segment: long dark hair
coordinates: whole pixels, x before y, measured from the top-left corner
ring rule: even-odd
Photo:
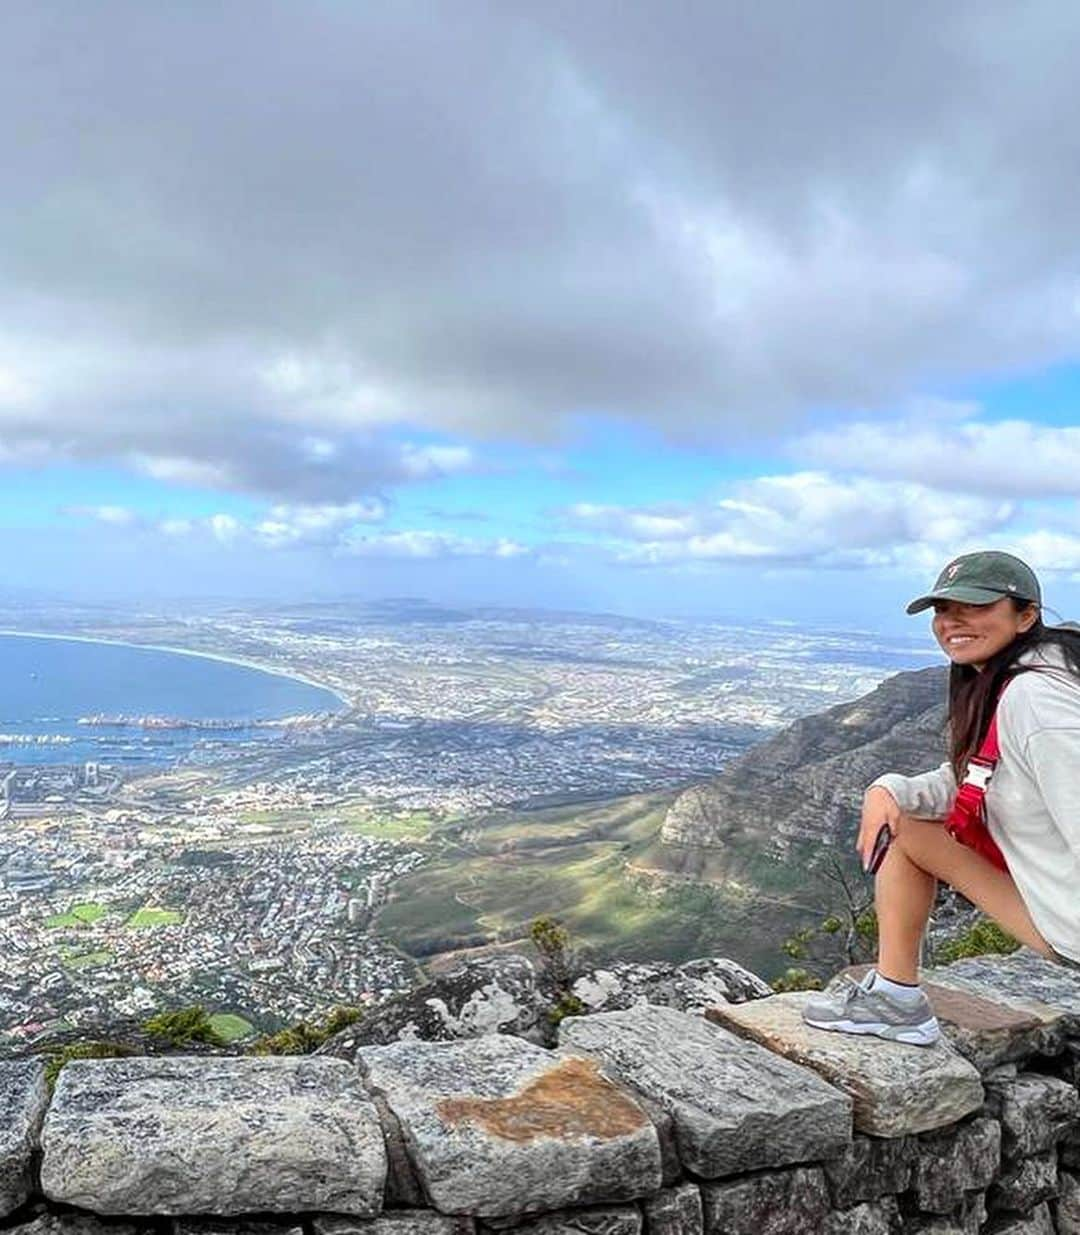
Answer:
[[[1048,627],[1038,617],[1034,624],[986,662],[981,671],[971,666],[952,664],[949,671],[948,712],[949,757],[958,782],[963,778],[968,763],[984,738],[1001,691],[1012,678],[1028,671],[1061,671],[1044,666],[1019,664],[1022,654],[1034,648],[1056,648],[1060,650],[1066,670],[1080,682],[1080,626]],[[1024,612],[1030,602],[1009,597],[1017,612]]]

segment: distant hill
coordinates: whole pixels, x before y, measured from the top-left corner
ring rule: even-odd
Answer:
[[[911,775],[938,765],[945,756],[944,738],[946,669],[937,667],[894,675],[864,697],[800,720],[731,763],[715,780],[686,789],[668,809],[660,836],[663,845],[702,850],[756,851],[762,858],[786,860],[806,842],[849,848],[853,842],[864,789],[873,779],[887,770]]]

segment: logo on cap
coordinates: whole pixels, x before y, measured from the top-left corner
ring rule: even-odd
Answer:
[[[947,569],[947,578],[952,579],[956,574],[959,568],[959,562],[953,562]]]

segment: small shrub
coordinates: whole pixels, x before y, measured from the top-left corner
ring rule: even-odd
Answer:
[[[580,999],[571,994],[565,994],[549,1009],[548,1018],[552,1028],[556,1028],[565,1017],[582,1015],[587,1012],[587,1007]]]
[[[968,930],[955,938],[940,945],[934,952],[934,963],[945,965],[962,958],[990,954],[1008,954],[1018,950],[1020,943],[990,919],[980,919]]]
[[[529,930],[529,937],[540,955],[543,967],[552,985],[559,991],[565,991],[569,984],[573,958],[568,931],[553,918],[545,915],[534,919]]]
[[[822,989],[822,980],[803,968],[789,968],[771,983],[773,991],[779,993]]]
[[[174,1046],[181,1047],[197,1042],[218,1046],[226,1045],[225,1041],[218,1033],[211,1023],[209,1015],[202,1005],[193,1006],[160,1013],[144,1021],[142,1027],[147,1034],[160,1038]]]
[[[320,1025],[304,1020],[273,1033],[260,1036],[250,1046],[247,1053],[257,1055],[292,1055],[311,1054],[331,1036],[362,1019],[363,1009],[339,1005],[330,1012]]]

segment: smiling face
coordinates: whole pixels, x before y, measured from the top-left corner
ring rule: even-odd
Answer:
[[[1019,611],[1010,598],[1005,597],[991,604],[979,605],[947,600],[935,601],[932,628],[939,644],[954,664],[969,665],[981,670],[988,660],[1006,647],[1020,634],[1030,629],[1038,618],[1038,608],[1034,603]]]

